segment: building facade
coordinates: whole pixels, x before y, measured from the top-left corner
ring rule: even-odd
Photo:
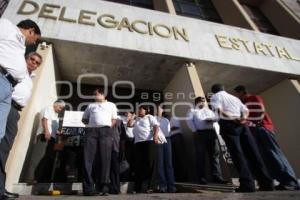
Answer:
[[[32,143],[32,139],[36,133],[38,112],[44,107],[51,104],[57,97],[65,99],[72,110],[81,110],[91,100],[87,91],[99,84],[106,86],[119,107],[135,108],[136,103],[143,101],[164,101],[179,116],[184,116],[196,96],[209,96],[211,84],[223,83],[229,92],[238,84],[246,85],[250,92],[261,95],[265,100],[267,110],[274,121],[278,140],[284,152],[294,168],[298,176],[300,176],[300,163],[297,152],[300,150],[298,129],[300,108],[300,2],[295,0],[127,0],[63,0],[9,0],[7,8],[3,3],[3,17],[15,23],[23,19],[29,18],[37,22],[42,30],[43,41],[36,50],[43,56],[44,62],[38,71],[30,103],[23,111],[19,126],[19,131],[7,164],[7,189],[19,192],[22,188],[22,178]],[[186,146],[192,146],[191,136],[183,119],[184,134]],[[187,155],[186,162],[192,166],[194,150],[189,148],[191,154]],[[195,170],[191,167],[187,175],[192,181]]]

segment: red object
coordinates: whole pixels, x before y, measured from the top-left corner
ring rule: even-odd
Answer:
[[[264,102],[260,96],[256,95],[246,94],[243,99],[243,103],[246,105],[249,110],[249,117],[248,121],[250,121],[256,125],[260,125],[272,132],[274,132],[274,128],[273,123],[270,117],[265,110]]]

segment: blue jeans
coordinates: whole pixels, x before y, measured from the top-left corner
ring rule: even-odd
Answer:
[[[164,190],[173,191],[175,190],[175,184],[173,167],[172,162],[172,152],[171,139],[169,138],[165,138],[167,139],[167,143],[162,144],[158,144],[156,148],[157,148],[157,182],[160,190]]]
[[[1,74],[0,75],[0,142],[3,137],[4,137],[6,128],[7,120],[8,115],[11,107],[11,98],[13,89],[9,81]]]
[[[261,154],[264,160],[267,165],[266,165],[269,172],[272,177],[273,178],[280,182],[281,185],[290,186],[299,186],[295,173],[293,169],[283,153],[275,139],[275,135],[270,131],[262,127],[251,127],[251,132],[252,132],[257,143]]]

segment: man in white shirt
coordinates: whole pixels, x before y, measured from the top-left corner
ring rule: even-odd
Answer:
[[[187,115],[188,119],[187,124],[193,133],[195,147],[196,153],[196,170],[198,175],[199,183],[202,184],[207,184],[205,176],[205,152],[207,151],[209,156],[211,169],[212,179],[213,183],[226,184],[222,177],[219,156],[220,158],[220,150],[216,133],[213,123],[217,121],[217,117],[214,112],[213,112],[207,107],[205,105],[206,100],[205,97],[197,97],[195,100],[195,108],[190,110]]]
[[[94,196],[99,193],[95,189],[100,190],[101,195],[108,195],[109,188],[108,188],[110,179],[109,177],[110,173],[111,161],[112,147],[113,149],[112,127],[114,127],[116,123],[117,117],[117,108],[115,104],[106,100],[106,97],[103,90],[99,88],[100,89],[95,90],[94,93],[96,102],[89,105],[86,109],[84,113],[82,121],[90,127],[85,139],[84,146],[84,170],[83,187],[83,191],[84,195],[89,196]],[[93,166],[95,166],[95,170],[99,172],[99,176],[97,178],[97,188],[95,188],[94,178],[92,177]],[[99,164],[94,165],[95,156],[99,157]],[[99,155],[96,154],[98,150]]]
[[[247,107],[236,97],[224,91],[224,86],[220,84],[213,85],[211,90],[213,94],[210,100],[211,106],[219,114],[220,133],[222,136],[231,155],[234,164],[239,174],[240,187],[236,189],[236,192],[255,192],[254,176],[257,180],[261,191],[270,191],[274,190],[273,180],[272,180],[260,155],[256,144],[253,137],[250,132],[249,128],[245,125],[248,114],[249,113]]]
[[[59,119],[58,115],[64,110],[65,106],[65,102],[62,100],[56,100],[52,105],[45,108],[41,111],[39,116],[40,120],[39,126],[37,132],[36,139],[33,147],[30,161],[28,165],[28,178],[30,182],[34,180],[39,183],[46,183],[52,180],[51,179],[52,169],[55,157],[54,148],[56,136],[58,134],[60,134],[59,129]]]
[[[6,126],[7,118],[10,110],[11,104],[11,96],[13,91],[13,87],[24,78],[28,73],[26,67],[26,63],[24,58],[25,50],[25,45],[29,45],[34,44],[40,38],[41,34],[40,30],[36,23],[30,20],[26,20],[22,21],[16,26],[9,21],[5,19],[0,19],[0,83],[1,87],[0,94],[0,141],[4,137]]]
[[[26,61],[28,73],[24,79],[19,83],[15,87],[12,96],[12,105],[7,119],[6,132],[0,143],[0,157],[1,167],[3,166],[4,169],[0,170],[0,194],[5,195],[9,197],[18,197],[18,195],[10,193],[5,190],[5,173],[3,173],[5,169],[6,162],[10,151],[12,147],[14,140],[18,130],[18,123],[20,116],[19,112],[25,107],[31,95],[32,85],[33,72],[39,67],[42,61],[42,57],[36,52],[30,52],[26,57]]]

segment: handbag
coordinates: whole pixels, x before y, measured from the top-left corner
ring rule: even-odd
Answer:
[[[167,143],[166,137],[165,136],[162,131],[160,127],[157,128],[159,128],[158,133],[158,144],[162,144]],[[148,117],[149,121],[150,126],[151,124],[150,117]],[[151,130],[152,134],[154,134],[153,131],[152,132]]]
[[[166,137],[165,136],[159,127],[158,136],[158,144],[162,144],[167,143]]]
[[[130,168],[130,165],[127,160],[124,152],[123,152],[121,157],[120,166],[120,174],[124,173],[126,171]]]

